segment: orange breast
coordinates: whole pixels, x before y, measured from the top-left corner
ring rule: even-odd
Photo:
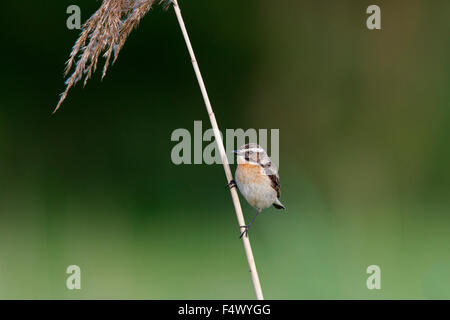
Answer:
[[[236,177],[242,184],[259,183],[263,183],[267,177],[262,173],[262,169],[259,165],[249,164],[245,163],[247,164],[240,164],[237,169],[236,173]]]

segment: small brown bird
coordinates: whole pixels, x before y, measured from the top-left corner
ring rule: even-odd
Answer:
[[[272,205],[277,209],[285,209],[285,207],[279,200],[281,193],[281,185],[279,180],[278,169],[271,161],[265,150],[255,143],[252,143],[242,146],[234,152],[237,156],[237,162],[238,164],[235,175],[235,181],[230,182],[229,187],[234,187],[235,183],[244,197],[257,211],[257,213],[248,225],[240,227],[245,229],[240,236],[241,237],[245,234],[248,238],[248,232],[251,225],[262,210]]]

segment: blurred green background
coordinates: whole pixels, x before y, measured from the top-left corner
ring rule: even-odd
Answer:
[[[179,0],[211,99],[220,128],[280,128],[280,173],[286,214],[279,214],[272,207],[257,219],[250,236],[266,299],[450,299],[450,107],[449,0],[419,1],[329,1],[269,0],[235,1]],[[73,3],[81,6],[83,22],[99,7],[100,1],[25,1],[5,1],[1,3],[0,152],[0,298],[47,299],[253,299],[254,293],[236,219],[222,165],[174,165],[171,161],[171,132],[179,127],[193,131],[194,120],[202,120],[204,129],[209,128],[208,117],[173,10],[153,9],[142,21],[140,27],[132,33],[118,59],[102,83],[98,72],[84,89],[78,84],[57,114],[50,116],[64,87],[62,70],[79,32],[66,29],[66,8]],[[66,290],[66,267],[74,263],[82,267],[82,291]],[[369,31],[366,27],[366,7],[378,3],[382,12],[382,31]],[[373,264],[381,266],[383,289],[370,291],[366,286],[366,268]],[[243,200],[247,220],[253,216],[254,210]]]

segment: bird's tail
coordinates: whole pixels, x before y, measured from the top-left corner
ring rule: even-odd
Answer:
[[[284,209],[282,210],[286,209],[284,205],[278,200],[280,199],[276,199],[276,200],[273,204],[273,206],[277,209]]]

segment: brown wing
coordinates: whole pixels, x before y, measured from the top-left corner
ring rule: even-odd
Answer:
[[[281,186],[278,175],[274,174],[270,175],[267,176],[270,178],[273,189],[277,192],[277,198],[279,199],[281,195]]]

